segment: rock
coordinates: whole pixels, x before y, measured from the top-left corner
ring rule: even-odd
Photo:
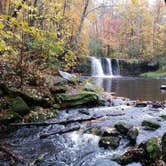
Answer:
[[[135,144],[136,142],[137,137],[139,133],[138,129],[136,128],[131,128],[127,134],[128,139],[130,140],[132,144]]]
[[[97,87],[94,87],[96,86],[88,82],[84,85],[84,89],[85,91],[96,92]]]
[[[45,81],[49,86],[50,87],[58,85],[63,85],[67,84],[68,81],[62,77],[60,76],[44,75],[46,76],[44,76],[45,80]]]
[[[83,91],[83,92],[71,95],[64,94],[56,96],[55,99],[55,101],[59,103],[61,108],[78,107],[87,106],[85,107],[89,106],[100,105],[104,105],[104,104],[97,94],[93,92],[89,92]]]
[[[27,114],[28,112],[29,114],[30,109],[23,99],[20,97],[15,97],[17,98],[13,99],[13,102],[11,104],[11,110],[19,114],[19,115],[23,115],[22,116]]]
[[[120,139],[122,138],[118,137],[109,136],[105,137],[102,137],[99,142],[99,146],[102,147],[107,148],[112,147],[110,148],[115,149],[119,146],[120,142]]]
[[[161,155],[160,146],[158,142],[158,139],[154,137],[149,139],[145,142],[145,150],[150,160],[155,161],[159,159]]]
[[[135,106],[136,107],[140,107],[138,108],[145,107],[147,106],[147,102],[137,102]]]
[[[77,76],[73,74],[68,73],[63,71],[59,71],[59,73],[62,77],[68,81],[73,82],[78,81]]]
[[[4,111],[0,116],[0,124],[8,125],[10,123],[18,121],[22,119],[22,117],[17,113],[13,111],[7,110],[8,111]]]
[[[166,132],[162,137],[161,141],[162,149],[162,154],[163,158],[162,156],[164,162],[166,162]]]
[[[160,89],[162,90],[166,90],[166,85],[161,85]]]
[[[166,120],[166,115],[160,115],[161,118],[165,120]]]
[[[142,123],[142,127],[143,125],[144,129],[149,130],[155,130],[159,128],[160,128],[160,124],[156,122],[144,120]]]
[[[127,165],[134,162],[138,162],[143,155],[142,149],[134,148],[135,149],[130,149],[126,152],[120,156],[116,157],[115,156],[112,160],[117,162],[118,164],[123,165]]]
[[[126,135],[132,127],[132,125],[129,125],[123,122],[119,122],[114,125],[114,126],[118,132],[120,132],[122,134]]]
[[[67,86],[63,85],[64,86],[60,85],[56,85],[58,86],[52,86],[50,89],[51,94],[54,94],[55,95],[59,93],[65,93],[67,90]]]
[[[105,137],[108,136],[116,137],[120,136],[120,134],[117,130],[109,128],[104,128],[102,132],[103,134],[101,135]]]

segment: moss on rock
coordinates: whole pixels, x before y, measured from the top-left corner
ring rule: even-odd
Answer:
[[[148,139],[145,144],[145,149],[148,155],[151,160],[155,161],[159,159],[161,155],[160,147],[158,141],[158,139],[154,137],[149,139]]]
[[[161,127],[159,123],[151,121],[144,120],[142,123],[142,127],[143,125],[144,129],[149,130],[155,130]]]
[[[25,114],[29,113],[30,109],[23,99],[21,97],[17,97],[14,99],[13,100],[11,104],[11,111],[13,111],[23,116],[23,115],[27,115]]]
[[[83,91],[83,92],[71,95],[67,95],[65,94],[56,96],[55,98],[55,102],[56,100],[60,105],[61,108],[74,107],[86,106],[95,105],[103,105],[102,101],[100,100],[98,95],[97,94],[93,92],[89,92]]]

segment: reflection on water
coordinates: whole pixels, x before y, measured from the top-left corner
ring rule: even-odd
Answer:
[[[93,77],[93,80],[96,85],[100,87],[103,87],[106,92],[115,92],[117,96],[120,96],[127,97],[134,100],[138,99],[145,100],[153,100],[162,101],[166,100],[166,92],[160,90],[160,86],[163,84],[166,84],[166,79],[161,79],[143,78],[137,78],[125,77],[109,78]]]

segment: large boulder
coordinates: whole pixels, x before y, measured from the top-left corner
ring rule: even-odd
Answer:
[[[8,125],[10,123],[18,121],[22,119],[22,117],[17,113],[13,111],[7,110],[5,111],[4,112],[0,114],[0,124]]]
[[[109,148],[115,149],[119,146],[121,138],[119,136],[113,137],[115,136],[109,136],[105,137],[102,137],[99,142],[99,146],[102,147],[107,148],[111,147]]]
[[[119,122],[114,125],[114,126],[116,129],[118,131],[122,134],[127,135],[127,134],[129,131],[133,126],[123,122]]]
[[[18,114],[23,116],[27,114],[28,112],[29,114],[30,109],[23,99],[21,97],[17,97],[14,99],[13,100],[11,104],[11,110],[14,112],[18,113]]]
[[[58,102],[61,108],[78,107],[86,106],[103,105],[104,105],[104,104],[97,94],[93,92],[90,92],[85,91],[71,95],[64,94],[56,96],[55,99],[56,102]]]
[[[145,120],[142,122],[142,127],[143,125],[144,129],[149,130],[158,130],[156,129],[160,128],[160,124],[156,122]]]
[[[162,147],[162,154],[164,162],[166,162],[166,132],[162,137],[161,143]]]

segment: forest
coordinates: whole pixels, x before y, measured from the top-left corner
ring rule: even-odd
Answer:
[[[164,166],[166,162],[166,134],[165,130],[166,124],[166,1],[162,0],[0,0],[0,165],[33,166],[115,166],[123,165],[130,166]]]

